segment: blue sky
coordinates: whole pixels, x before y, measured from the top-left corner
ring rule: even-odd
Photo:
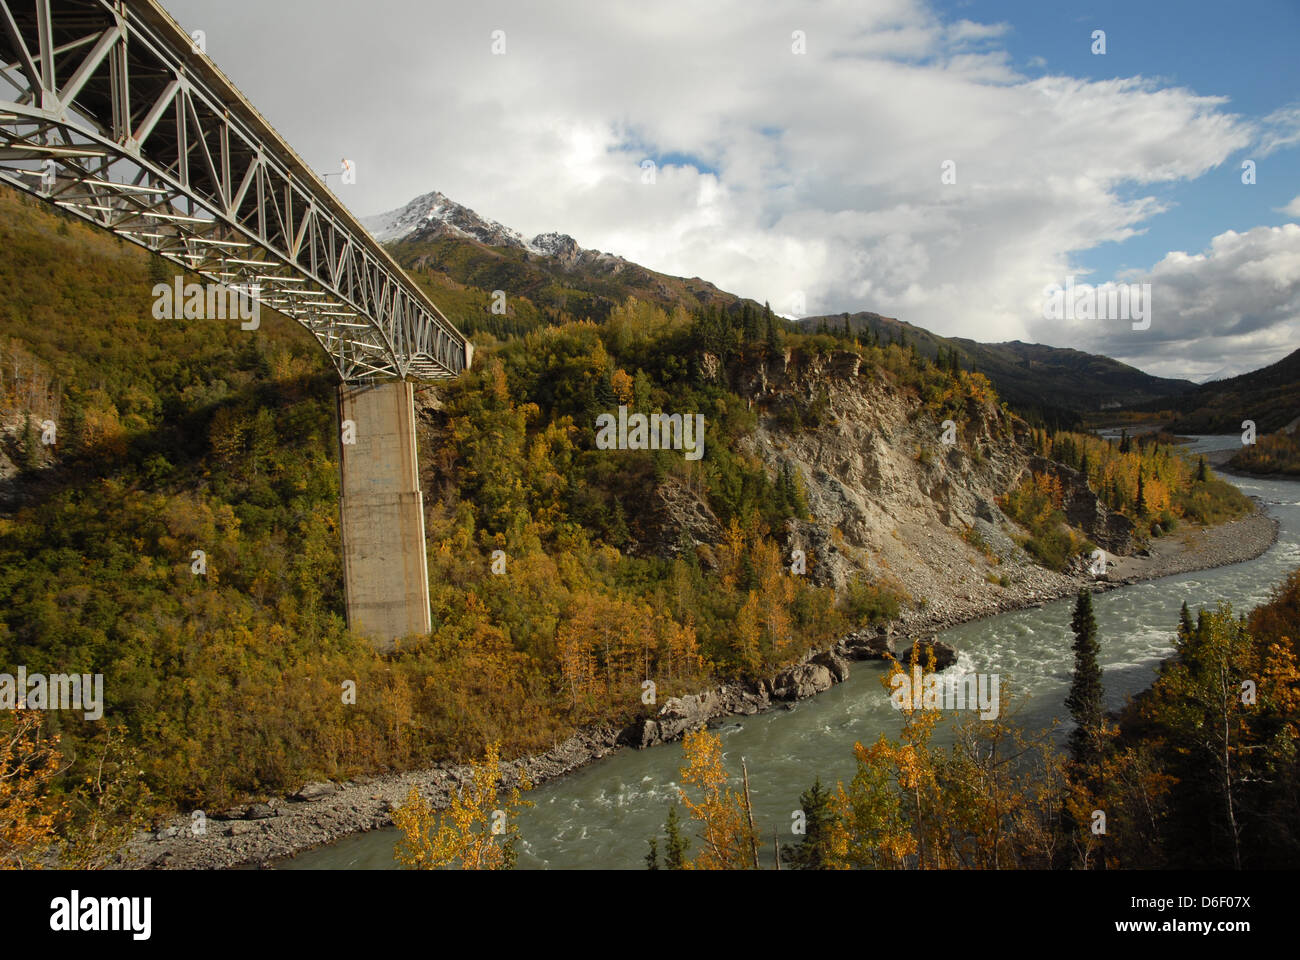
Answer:
[[[1141,75],[1168,85],[1188,87],[1200,94],[1227,97],[1229,110],[1253,117],[1265,117],[1300,101],[1300,4],[1293,0],[1229,3],[1194,0],[1173,4],[1111,0],[1074,4],[1033,0],[962,0],[934,4],[944,18],[1007,22],[1012,26],[1002,42],[1018,69],[1032,77],[1051,73],[1100,80]],[[1277,225],[1297,219],[1278,212],[1300,192],[1300,150],[1293,146],[1256,159],[1256,185],[1241,184],[1241,161],[1255,157],[1253,150],[1238,151],[1224,166],[1191,181],[1137,186],[1126,193],[1153,196],[1170,209],[1151,220],[1145,234],[1120,243],[1108,243],[1078,255],[1079,266],[1106,278],[1126,269],[1146,269],[1171,250],[1199,251],[1224,230],[1244,231],[1261,224]],[[1092,54],[1091,33],[1096,29],[1106,31],[1106,55]]]
[[[1046,0],[968,3],[939,0],[661,0],[649,5],[629,0],[487,0],[460,6],[401,0],[319,0],[310,5],[260,0],[163,0],[185,27],[206,29],[209,54],[309,162],[331,171],[345,155],[360,173],[339,197],[362,217],[395,209],[433,189],[528,236],[553,231],[668,274],[701,277],[792,316],[872,309],[945,334],[989,341],[1020,339],[1108,354],[1160,375],[1202,379],[1276,362],[1300,343],[1300,8],[1296,0],[1226,4],[1179,0],[1073,3]],[[1150,284],[1154,322],[1137,331],[1125,319],[1060,322],[1046,317],[1044,291],[1074,274],[1080,281]],[[1241,160],[1256,160],[1256,184],[1241,184]],[[1091,53],[1094,29],[1106,31],[1106,55]],[[313,52],[283,69],[285,48]],[[641,176],[646,158],[659,164],[653,185]],[[491,49],[496,30],[508,39],[502,53]]]

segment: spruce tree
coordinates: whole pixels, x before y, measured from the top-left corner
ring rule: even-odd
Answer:
[[[676,805],[670,807],[665,827],[666,837],[666,843],[664,867],[670,870],[680,870],[685,868],[685,860],[689,842],[683,835],[681,831]]]
[[[1188,606],[1185,599],[1181,606],[1178,634],[1181,641],[1185,642],[1194,634],[1195,628],[1192,622]]]
[[[744,303],[742,314],[742,326],[746,345],[756,343],[760,338],[759,318],[748,303]]]
[[[1090,592],[1080,588],[1071,624],[1075,637],[1073,647],[1075,658],[1073,681],[1065,704],[1077,726],[1070,734],[1069,743],[1073,763],[1083,765],[1098,758],[1103,715],[1102,700],[1102,672],[1098,662],[1099,645]]]
[[[42,462],[41,455],[41,444],[32,419],[30,415],[25,418],[20,447],[21,453],[19,462],[23,470],[34,471],[40,468]]]
[[[766,343],[770,355],[774,357],[780,352],[781,346],[781,341],[779,335],[775,318],[769,309],[766,314]]]
[[[798,844],[783,846],[781,857],[783,866],[787,866],[791,869],[813,870],[824,869],[828,863],[831,826],[834,815],[830,802],[831,796],[817,778],[811,788],[800,795],[800,804],[805,820],[805,833]]]
[[[1204,483],[1208,481],[1208,475],[1205,457],[1203,455],[1199,457],[1197,470],[1195,478],[1195,482],[1200,483]]]

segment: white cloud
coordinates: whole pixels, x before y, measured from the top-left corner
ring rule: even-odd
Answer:
[[[1150,329],[1138,332],[1123,320],[1041,321],[1036,325],[1044,340],[1055,342],[1063,336],[1090,350],[1141,364],[1142,368],[1161,375],[1197,377],[1226,367],[1240,371],[1264,366],[1300,345],[1300,225],[1288,224],[1276,227],[1257,227],[1242,233],[1229,230],[1213,238],[1208,249],[1199,253],[1171,252],[1147,272],[1133,272],[1121,278],[1124,283],[1150,283],[1152,313]]]
[[[1279,149],[1300,145],[1300,104],[1292,104],[1268,114],[1259,123],[1257,154],[1265,157]]]
[[[822,3],[667,0],[650,5],[510,2],[461,9],[450,19],[437,5],[371,0],[366,18],[402,29],[359,29],[355,4],[320,2],[306,19],[291,5],[231,0],[208,29],[211,54],[304,155],[332,165],[341,154],[358,161],[359,183],[343,198],[362,215],[392,209],[433,188],[528,235],[555,229],[663,272],[708,278],[723,288],[779,306],[801,290],[810,313],[872,308],[945,333],[991,340],[1032,336],[1063,344],[1062,335],[1039,327],[1042,288],[1071,274],[1081,252],[1139,233],[1164,206],[1159,187],[1199,177],[1252,144],[1263,153],[1295,141],[1296,118],[1281,110],[1257,124],[1228,112],[1225,100],[1139,78],[1096,81],[1020,74],[1000,47],[1007,25],[940,21],[921,0]],[[646,155],[691,157],[697,163],[661,167],[653,187],[641,184],[639,163]],[[167,0],[186,27],[201,27],[201,0]],[[280,55],[287,42],[313,53],[285,72]],[[1187,271],[1214,271],[1224,262],[1217,246]],[[507,55],[491,56],[488,38],[498,28],[507,34]],[[939,182],[944,160],[956,162],[957,184]],[[807,35],[807,55],[790,52],[795,29]],[[1134,344],[1120,344],[1149,363],[1152,356]],[[1152,272],[1173,271],[1177,260],[1168,258]],[[1282,240],[1251,248],[1262,257]],[[1279,316],[1260,303],[1251,316]]]
[[[1300,195],[1298,195],[1283,207],[1279,208],[1279,212],[1292,217],[1300,217]]]

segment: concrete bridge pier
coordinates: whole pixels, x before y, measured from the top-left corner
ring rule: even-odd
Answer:
[[[341,430],[341,528],[348,625],[354,632],[368,636],[380,650],[391,650],[396,639],[411,634],[427,634],[431,629],[431,619],[422,496],[419,479],[412,384],[406,381],[339,386],[339,419]]]

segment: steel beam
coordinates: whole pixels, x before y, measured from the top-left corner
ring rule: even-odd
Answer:
[[[211,281],[254,291],[254,298],[303,325],[328,353],[341,379],[348,383],[454,377],[472,363],[471,344],[245,98],[154,0],[0,0],[0,180],[45,200]]]

